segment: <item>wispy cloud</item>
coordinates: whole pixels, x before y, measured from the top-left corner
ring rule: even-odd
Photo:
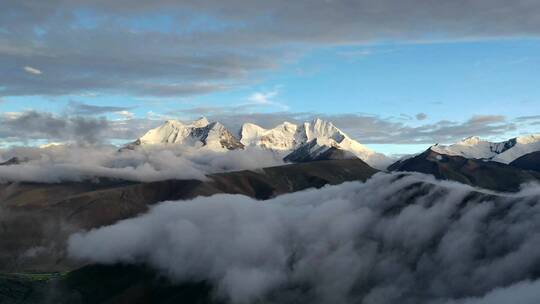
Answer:
[[[288,106],[282,103],[276,101],[275,98],[279,94],[278,90],[271,90],[273,91],[268,91],[256,92],[250,95],[247,99],[248,103],[240,105],[241,106],[255,107],[260,106],[269,106],[278,108],[283,111],[287,111],[289,108]]]
[[[41,75],[42,73],[42,71],[41,70],[28,66],[26,66],[22,69],[28,73],[36,75]]]
[[[125,110],[120,111],[114,112],[114,113],[118,115],[124,119],[130,120],[135,118],[135,114],[132,112]]]
[[[75,101],[70,101],[67,106],[66,110],[69,114],[76,115],[95,115],[114,112],[119,112],[126,111],[132,108],[132,107],[108,106],[103,106],[93,105]]]

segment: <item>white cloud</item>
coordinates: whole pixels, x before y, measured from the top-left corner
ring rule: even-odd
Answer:
[[[288,110],[289,108],[288,106],[282,103],[275,101],[275,97],[280,93],[276,90],[272,90],[274,91],[262,92],[256,92],[250,95],[248,98],[249,103],[248,103],[243,106],[270,106],[279,108],[281,110]]]
[[[482,297],[469,298],[455,301],[450,301],[444,304],[506,304],[510,303],[517,304],[535,304],[539,303],[540,297],[540,280],[533,281],[525,280],[506,287],[497,288],[491,291]]]
[[[284,195],[262,202],[239,195],[218,195],[179,202],[164,202],[152,208],[147,214],[112,225],[73,235],[69,242],[69,252],[72,257],[98,263],[147,263],[177,281],[208,281],[215,285],[220,295],[229,298],[235,303],[267,302],[292,303],[364,303],[368,304],[411,303],[444,303],[450,300],[488,295],[500,288],[526,280],[537,274],[540,261],[540,188],[536,187],[514,195],[491,195],[457,183],[436,181],[430,176],[418,174],[394,174],[378,173],[365,183],[354,182]],[[513,293],[512,303],[539,303],[539,292]],[[536,302],[519,301],[528,297]]]
[[[135,114],[132,112],[126,110],[122,110],[114,113],[118,115],[124,119],[131,119],[135,118]]]
[[[91,180],[97,177],[112,178],[146,182],[171,179],[206,179],[205,175],[211,173],[273,166],[283,164],[282,157],[271,152],[254,148],[244,150],[221,152],[213,152],[209,150],[178,147],[149,147],[145,149],[129,150],[118,152],[118,148],[113,146],[80,147],[67,145],[50,145],[45,148],[16,148],[0,151],[0,163],[15,157],[26,161],[18,165],[0,166],[0,183],[24,181],[28,182],[57,183],[68,181],[74,181]]]
[[[36,68],[31,67],[29,66],[25,66],[24,69],[26,72],[32,74],[37,75],[41,75],[42,73],[42,71]]]
[[[272,104],[272,103],[271,99],[277,96],[278,92],[276,91],[272,91],[268,92],[256,92],[251,95],[248,99],[250,101],[257,104]]]

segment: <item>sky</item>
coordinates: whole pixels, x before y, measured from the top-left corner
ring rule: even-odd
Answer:
[[[502,140],[522,134],[538,133],[540,124],[540,2],[527,0],[509,1],[496,0],[462,1],[344,1],[246,1],[137,1],[16,1],[0,0],[0,141],[2,146],[27,145],[73,140],[92,144],[106,142],[120,143],[130,141],[166,119],[190,120],[202,116],[221,121],[236,132],[242,122],[255,122],[267,128],[285,120],[299,122],[317,117],[327,119],[365,145],[383,153],[400,154],[417,152],[435,143],[451,143],[472,135],[494,140]]]

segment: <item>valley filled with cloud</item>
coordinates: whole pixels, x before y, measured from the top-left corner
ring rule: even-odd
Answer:
[[[302,302],[325,303],[505,303],[509,299],[514,303],[533,303],[538,296],[538,276],[532,272],[540,263],[539,231],[540,215],[540,194],[538,186],[528,187],[516,194],[500,194],[483,191],[452,182],[442,182],[422,174],[393,174],[379,173],[365,183],[353,182],[288,194],[264,202],[237,195],[218,195],[185,201],[165,202],[155,206],[145,215],[86,232],[72,235],[69,241],[69,252],[72,257],[98,263],[145,263],[176,282],[207,280],[216,287],[219,295],[236,303],[293,303]]]

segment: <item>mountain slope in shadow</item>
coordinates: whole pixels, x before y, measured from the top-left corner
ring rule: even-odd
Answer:
[[[81,230],[86,230],[112,224],[120,220],[136,216],[147,211],[150,205],[167,200],[184,200],[221,193],[240,194],[259,199],[267,199],[278,195],[310,188],[356,180],[365,181],[378,171],[359,159],[322,161],[265,168],[252,171],[248,170],[215,174],[209,175],[207,181],[193,180],[170,180],[146,183],[140,183],[112,180],[91,181],[79,183],[52,184],[16,183],[0,185],[0,238],[2,242],[0,253],[0,271],[24,271],[28,270],[49,271],[68,270],[80,265],[70,263],[65,257],[65,241],[71,233]]]
[[[518,168],[526,170],[530,170],[540,172],[540,151],[536,151],[522,156],[510,163],[510,165],[511,165]]]
[[[540,181],[540,174],[523,170],[513,166],[497,162],[466,158],[459,156],[454,156],[438,153],[430,149],[414,157],[396,162],[387,168],[390,171],[401,171],[418,172],[432,175],[439,179],[451,180],[477,187],[498,191],[503,191],[514,192],[519,190],[522,184],[530,182]]]

